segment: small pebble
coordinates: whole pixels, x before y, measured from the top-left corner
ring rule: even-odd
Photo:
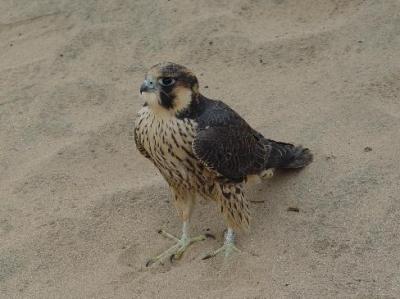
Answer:
[[[332,160],[336,158],[336,156],[332,154],[328,155],[324,158],[327,160],[331,160],[332,158]]]

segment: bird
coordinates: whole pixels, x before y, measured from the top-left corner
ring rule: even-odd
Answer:
[[[182,235],[178,237],[164,230],[159,230],[160,234],[172,240],[175,244],[160,254],[149,259],[145,266],[151,266],[157,262],[162,263],[168,259],[172,261],[179,259],[191,244],[215,237],[209,233],[191,237],[189,226],[195,201],[198,196],[216,203],[227,226],[222,246],[205,255],[204,260],[221,254],[226,257],[240,251],[235,244],[237,231],[248,230],[250,222],[249,202],[244,192],[245,186],[252,177],[271,177],[276,169],[292,169],[303,168],[312,162],[314,156],[309,149],[302,146],[268,139],[254,129],[236,112],[222,101],[208,98],[200,93],[199,81],[192,71],[183,65],[171,62],[164,62],[152,66],[145,75],[145,79],[140,88],[140,93],[144,98],[144,104],[137,114],[134,127],[134,139],[138,151],[155,165],[170,187],[172,198],[182,224]]]

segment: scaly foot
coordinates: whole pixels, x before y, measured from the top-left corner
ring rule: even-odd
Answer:
[[[202,259],[205,260],[213,257],[219,254],[219,253],[223,253],[225,258],[226,258],[232,254],[234,252],[242,252],[233,244],[235,243],[228,243],[226,244],[214,251],[205,255]]]
[[[203,241],[207,239],[207,238],[211,238],[215,239],[214,235],[208,234],[200,235],[196,237],[192,238],[187,237],[184,233],[180,239],[174,236],[163,230],[158,231],[158,233],[165,237],[171,239],[177,243],[159,255],[152,258],[147,261],[146,268],[157,262],[163,263],[166,259],[170,259],[170,261],[176,260],[180,259],[187,248],[192,244],[198,241]]]
[[[229,227],[227,231],[225,234],[225,238],[224,245],[216,250],[210,253],[209,253],[202,258],[203,260],[211,258],[219,254],[219,253],[223,253],[225,258],[229,256],[234,252],[242,252],[235,246],[234,242],[235,236],[233,230]]]

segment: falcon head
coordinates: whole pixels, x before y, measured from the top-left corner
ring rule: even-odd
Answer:
[[[140,89],[140,93],[144,95],[147,99],[146,103],[150,106],[163,108],[172,112],[176,113],[188,107],[193,99],[198,95],[198,81],[195,75],[188,69],[184,66],[169,62],[158,64],[150,68]]]

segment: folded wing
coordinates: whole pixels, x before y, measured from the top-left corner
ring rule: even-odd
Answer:
[[[261,140],[259,135],[255,134],[248,126],[218,126],[214,127],[206,127],[199,131],[192,145],[194,154],[200,160],[209,168],[215,171],[225,178],[234,181],[241,181],[246,176],[250,174],[257,174],[265,168],[271,148]]]

